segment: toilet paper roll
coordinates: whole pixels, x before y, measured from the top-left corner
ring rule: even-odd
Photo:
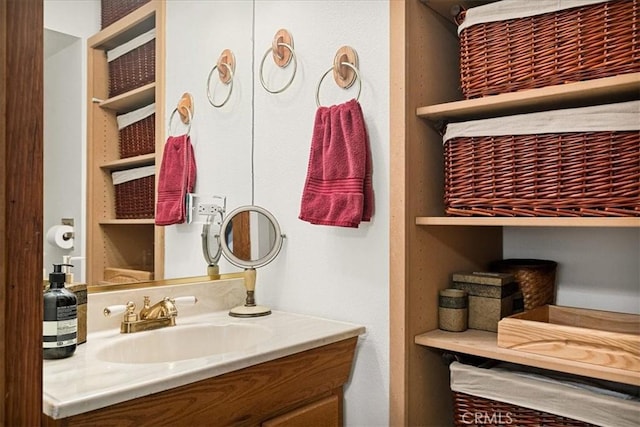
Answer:
[[[50,228],[47,232],[46,238],[49,243],[54,246],[64,249],[69,249],[73,248],[74,243],[73,234],[74,230],[72,226],[64,225],[57,225]]]

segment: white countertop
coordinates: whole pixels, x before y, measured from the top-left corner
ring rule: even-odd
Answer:
[[[360,335],[366,331],[364,327],[347,323],[308,316],[276,311],[267,316],[255,318],[236,318],[228,316],[228,310],[182,317],[178,316],[176,328],[185,325],[203,322],[217,324],[258,324],[273,331],[273,336],[265,342],[260,343],[247,350],[173,362],[127,364],[106,362],[98,359],[96,354],[112,340],[122,336],[117,328],[89,333],[87,343],[80,345],[72,357],[56,360],[45,360],[43,366],[43,413],[55,419],[64,418],[220,375],[272,360]]]

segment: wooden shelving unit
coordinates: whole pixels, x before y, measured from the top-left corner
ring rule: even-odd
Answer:
[[[455,24],[447,17],[452,5],[477,6],[481,1],[437,1],[404,0],[390,3],[390,126],[391,142],[390,199],[391,203],[390,248],[390,425],[453,425],[448,369],[442,362],[442,351],[457,352],[581,375],[633,384],[640,382],[638,373],[497,348],[497,333],[469,330],[463,333],[449,333],[438,330],[437,292],[449,286],[452,271],[484,269],[491,260],[502,258],[503,227],[571,227],[640,228],[640,218],[448,217],[444,215],[444,182],[442,138],[438,131],[443,123],[562,108],[566,108],[635,99],[640,96],[640,73],[462,101],[459,85],[458,41]]]
[[[541,111],[552,108],[567,108],[577,105],[592,105],[600,103],[636,99],[640,90],[640,72],[610,77],[589,81],[570,83],[560,86],[546,87],[473,99],[418,107],[416,111],[417,115],[422,118],[435,121],[443,120],[456,121],[492,117],[508,114]]]
[[[626,370],[572,361],[502,348],[497,346],[497,334],[492,332],[470,329],[461,333],[436,330],[415,336],[415,343],[421,345],[449,351],[463,353],[503,361],[590,377],[640,386],[640,372]]]
[[[640,218],[621,217],[617,218],[584,217],[578,218],[556,217],[537,217],[533,218],[529,217],[416,217],[416,225],[439,225],[462,226],[502,226],[535,227],[617,227],[636,228],[640,227]]]
[[[164,101],[165,1],[152,0],[88,39],[88,114],[87,183],[87,283],[91,285],[99,284],[103,281],[105,268],[135,268],[153,271],[155,279],[164,278],[164,228],[155,226],[153,219],[115,219],[115,191],[111,177],[112,172],[136,167],[160,164],[164,142]],[[155,81],[109,99],[107,51],[144,33],[155,28]],[[155,102],[155,153],[123,159],[119,158],[117,115],[132,111]]]

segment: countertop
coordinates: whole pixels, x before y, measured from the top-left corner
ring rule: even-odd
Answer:
[[[72,357],[56,360],[45,360],[43,366],[43,413],[55,419],[64,418],[216,376],[321,346],[358,336],[366,332],[364,327],[348,323],[304,315],[275,311],[271,315],[255,318],[233,318],[226,310],[192,316],[178,317],[176,328],[185,325],[204,322],[218,324],[257,324],[274,331],[271,338],[246,350],[192,359],[170,362],[129,364],[105,362],[96,357],[97,353],[112,340],[121,336],[118,329],[103,330],[89,333],[87,343],[80,345]]]

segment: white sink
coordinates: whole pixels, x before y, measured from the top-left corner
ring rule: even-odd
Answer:
[[[108,343],[96,353],[96,358],[105,362],[135,364],[170,362],[204,357],[248,350],[268,340],[273,336],[273,332],[268,328],[259,325],[230,323],[221,325],[203,323],[180,325],[154,330],[123,335]]]

